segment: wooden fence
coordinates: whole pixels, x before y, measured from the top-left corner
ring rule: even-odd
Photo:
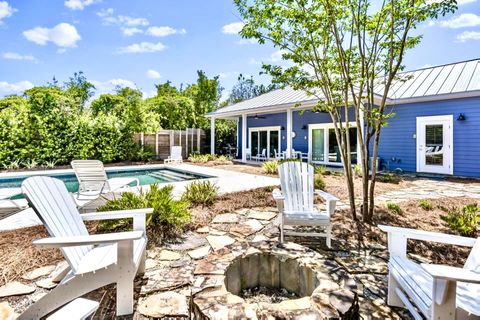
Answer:
[[[135,142],[140,144],[143,146],[150,146],[155,152],[157,159],[166,159],[170,154],[170,146],[182,146],[182,154],[184,158],[188,158],[189,155],[193,153],[204,153],[206,138],[205,132],[201,129],[188,128],[184,130],[161,130],[153,134],[146,134],[142,133],[134,134],[134,138]]]

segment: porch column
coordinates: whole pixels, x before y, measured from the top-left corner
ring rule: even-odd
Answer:
[[[247,136],[247,116],[246,114],[242,114],[242,162],[246,162],[247,160],[246,154]]]
[[[292,112],[291,108],[288,108],[287,111],[287,128],[286,126],[287,138],[286,157],[289,158],[293,157],[292,156],[292,131],[293,127],[292,122]]]
[[[210,121],[211,123],[211,155],[214,155],[215,153],[215,119],[213,116]]]

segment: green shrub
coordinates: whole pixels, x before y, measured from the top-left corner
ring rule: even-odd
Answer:
[[[148,162],[154,160],[156,157],[155,149],[151,146],[144,146],[143,148],[139,145],[132,150],[132,155],[131,160],[136,161]]]
[[[277,187],[273,186],[267,186],[263,188],[265,192],[271,192]]]
[[[190,184],[186,187],[182,197],[183,200],[188,202],[194,205],[211,205],[215,200],[218,194],[218,187],[211,181],[206,180],[204,181],[196,181]]]
[[[191,215],[188,209],[188,202],[181,200],[174,200],[172,194],[173,186],[169,185],[161,188],[156,184],[150,186],[150,190],[139,194],[128,192],[123,193],[121,198],[107,201],[108,202],[97,210],[100,211],[106,211],[132,209],[147,208],[153,208],[155,212],[147,217],[147,224],[156,231],[160,231],[165,235],[167,235],[175,233],[191,220]],[[100,225],[103,229],[110,230],[124,228],[128,223],[127,219],[121,220],[108,220],[102,221]]]
[[[27,159],[24,163],[23,161],[23,166],[28,169],[33,169],[37,167],[38,166],[38,162],[36,160],[32,159],[28,160]]]
[[[325,190],[326,188],[326,184],[324,180],[322,175],[318,174],[315,174],[314,179],[314,188],[316,189]]]
[[[397,214],[401,214],[402,212],[402,210],[398,204],[392,202],[388,202],[386,205],[386,208],[392,213]]]
[[[377,176],[376,180],[380,182],[386,183],[399,184],[401,180],[399,176],[391,173],[385,173],[378,176]]]
[[[207,162],[212,160],[213,158],[213,156],[209,154],[191,154],[188,159],[190,162],[197,163],[207,163]]]
[[[317,174],[326,175],[328,172],[327,167],[324,165],[316,165],[315,167],[314,165],[314,170],[315,174]]]
[[[270,161],[265,161],[262,165],[262,167],[263,171],[267,174],[278,174],[278,161],[276,160],[268,160]]]
[[[57,163],[58,162],[54,160],[50,161],[49,162],[48,160],[44,162],[44,163],[47,168],[51,168],[50,169],[55,167]]]
[[[8,163],[4,163],[3,166],[4,168],[8,170],[12,170],[20,168],[20,160],[14,160]]]
[[[362,173],[362,166],[360,164],[356,164],[353,168],[353,169],[355,176],[360,177],[361,177]]]
[[[442,216],[442,218],[449,226],[452,230],[457,232],[464,236],[475,236],[479,229],[480,221],[480,207],[476,204],[471,204],[463,207],[461,210],[455,209],[450,210],[447,216]]]
[[[433,207],[432,203],[428,200],[426,199],[422,199],[424,200],[420,200],[418,206],[419,204],[419,207],[426,211],[429,211],[433,209]]]

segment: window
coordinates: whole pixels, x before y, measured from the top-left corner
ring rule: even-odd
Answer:
[[[311,160],[312,162],[328,164],[341,164],[341,154],[338,142],[337,141],[333,124],[313,124],[309,126],[309,149],[311,156]],[[357,137],[357,127],[349,127],[350,148],[352,157],[352,164],[357,163],[357,150],[358,146]]]
[[[273,158],[276,151],[278,154],[280,151],[280,127],[254,127],[249,129],[250,143],[249,145],[251,149],[252,156],[256,156],[263,153],[265,149],[267,158]]]

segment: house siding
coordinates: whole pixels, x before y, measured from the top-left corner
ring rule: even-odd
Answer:
[[[416,118],[426,116],[453,115],[453,176],[480,177],[480,97],[407,104],[394,106],[391,110],[396,114],[389,121],[389,125],[382,129],[379,144],[379,156],[390,171],[398,168],[410,172],[416,171]],[[461,112],[466,116],[465,122],[456,120]]]

